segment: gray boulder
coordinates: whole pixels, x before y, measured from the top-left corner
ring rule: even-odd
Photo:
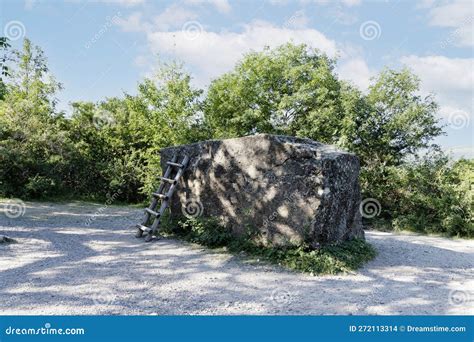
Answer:
[[[250,230],[257,230],[259,242],[272,245],[299,245],[304,242],[314,247],[324,244],[340,242],[352,238],[364,238],[359,209],[360,199],[358,158],[353,154],[341,151],[332,146],[319,143],[308,139],[262,134],[240,138],[205,141],[193,144],[161,149],[161,158],[162,168],[166,169],[166,162],[177,154],[180,161],[184,155],[190,156],[190,161],[170,204],[170,210],[173,217],[185,216],[190,217],[215,217],[236,235],[246,234]]]

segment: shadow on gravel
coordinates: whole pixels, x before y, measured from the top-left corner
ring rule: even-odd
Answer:
[[[345,275],[316,277],[282,270],[266,264],[251,265],[234,256],[209,252],[195,246],[169,239],[148,243],[134,237],[132,225],[140,220],[142,213],[141,209],[108,208],[97,215],[97,207],[41,205],[32,205],[23,218],[9,219],[0,214],[0,233],[18,240],[18,244],[0,245],[0,313],[7,312],[31,313],[86,314],[302,314],[444,314],[451,313],[450,284],[453,280],[469,278],[470,271],[466,266],[472,263],[472,254],[450,250],[386,236],[367,235],[379,252],[379,256],[354,275]]]

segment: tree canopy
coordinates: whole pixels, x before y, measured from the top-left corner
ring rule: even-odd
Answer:
[[[384,225],[396,229],[408,229],[464,236],[474,236],[472,209],[473,160],[462,160],[454,162],[440,152],[432,139],[444,133],[436,117],[438,106],[433,96],[419,96],[420,80],[407,69],[397,70],[385,69],[373,79],[367,92],[363,92],[352,85],[340,80],[335,70],[336,61],[305,45],[286,44],[276,48],[245,54],[233,69],[214,80],[206,91],[194,87],[190,76],[179,63],[162,64],[155,76],[139,82],[135,94],[126,94],[96,102],[76,102],[71,104],[71,115],[57,111],[57,95],[62,87],[50,73],[43,51],[26,39],[22,51],[8,51],[10,47],[5,39],[0,39],[0,49],[13,57],[1,59],[2,76],[0,91],[0,196],[13,196],[29,198],[79,198],[100,201],[112,194],[121,201],[142,202],[156,186],[160,170],[159,149],[167,146],[188,143],[206,139],[236,137],[258,133],[283,134],[309,138],[326,143],[335,144],[358,155],[361,162],[361,183],[363,196],[376,198],[381,204]]]

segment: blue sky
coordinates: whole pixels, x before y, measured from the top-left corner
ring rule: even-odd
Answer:
[[[474,2],[467,0],[438,1],[434,0],[406,1],[402,0],[386,1],[348,0],[335,1],[313,0],[267,0],[263,1],[189,0],[178,1],[110,0],[95,1],[79,0],[57,1],[30,0],[24,1],[3,0],[0,5],[0,21],[3,33],[11,38],[13,47],[20,47],[22,38],[26,36],[45,51],[51,71],[64,86],[60,96],[60,108],[69,111],[68,102],[81,100],[96,101],[113,96],[119,96],[125,92],[134,93],[138,82],[144,77],[152,75],[159,55],[161,59],[177,59],[183,61],[197,86],[205,87],[211,79],[229,70],[246,51],[262,49],[264,45],[275,46],[291,40],[297,43],[306,43],[338,58],[337,71],[341,78],[349,80],[365,91],[370,81],[383,67],[399,68],[405,65],[412,69],[422,80],[422,94],[435,93],[441,107],[438,115],[446,125],[447,136],[438,139],[439,143],[456,156],[474,157],[474,128],[473,103],[474,65],[473,50]]]

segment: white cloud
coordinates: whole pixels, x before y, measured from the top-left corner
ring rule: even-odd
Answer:
[[[124,7],[132,7],[141,4],[145,3],[145,0],[64,0],[64,2],[73,4],[90,3],[101,3],[114,5],[118,5]],[[31,10],[37,4],[42,3],[42,5],[49,2],[42,0],[24,0],[24,6],[26,10]],[[54,7],[54,2],[50,2],[51,3]]]
[[[296,29],[300,28],[304,28],[308,25],[309,21],[309,19],[306,14],[303,10],[298,10],[286,19],[283,25],[284,28],[296,28]]]
[[[164,11],[154,18],[154,22],[158,30],[163,30],[168,31],[170,28],[181,27],[184,22],[194,19],[198,17],[197,13],[178,5],[172,5],[167,7]]]
[[[345,5],[350,7],[360,5],[362,1],[360,0],[342,0],[342,3],[345,4]]]
[[[462,143],[468,140],[472,140],[472,126],[474,122],[473,102],[474,76],[473,71],[474,59],[449,58],[442,56],[436,56],[420,57],[411,55],[402,58],[401,62],[411,68],[421,79],[421,94],[425,95],[429,93],[434,93],[436,100],[440,106],[438,115],[441,120],[442,124],[447,125],[445,129],[449,134],[452,140],[458,143]],[[454,157],[460,157],[459,151],[453,151]],[[472,156],[472,150],[471,153],[465,156]],[[445,146],[446,142],[441,144]]]
[[[358,20],[358,15],[353,11],[348,10],[342,5],[337,5],[339,6],[335,6],[328,11],[333,19],[334,17],[334,21],[340,24],[345,25],[351,25],[357,22]]]
[[[362,0],[340,0],[336,1],[332,0],[300,0],[300,3],[304,4],[309,3],[315,3],[321,5],[340,5],[338,4],[344,5],[348,7],[359,6],[362,2]]]
[[[360,58],[354,58],[343,62],[337,67],[337,71],[339,75],[342,79],[350,81],[358,87],[363,91],[365,91],[368,89],[370,82],[370,78],[374,76],[374,72],[370,70],[364,59]]]
[[[151,62],[148,56],[143,55],[139,55],[135,57],[133,63],[134,65],[141,68],[142,67],[147,67],[149,66]]]
[[[197,18],[198,17],[197,13],[183,7],[176,5],[172,5],[168,7],[158,15],[153,18],[152,23],[145,20],[142,12],[134,12],[128,17],[124,19],[119,18],[116,23],[124,32],[145,32],[149,33],[153,31],[167,31],[174,28],[181,27],[186,22]]]
[[[269,2],[271,5],[280,6],[286,5],[288,2],[288,0],[269,0]]]
[[[412,55],[402,57],[401,62],[410,68],[421,78],[422,84],[422,90],[425,92],[434,92],[441,105],[464,110],[468,112],[472,112],[472,103],[474,83],[474,58],[449,58],[442,56],[433,56],[421,57]]]
[[[455,146],[447,148],[446,147],[446,152],[447,152],[452,155],[453,158],[456,159],[464,158],[469,159],[474,159],[474,148],[471,144],[471,146],[467,145],[463,145],[459,146]]]
[[[119,5],[126,7],[130,7],[141,4],[145,2],[145,0],[90,0],[90,2],[100,2]]]
[[[430,24],[438,26],[451,27],[456,27],[460,21],[472,15],[473,9],[472,2],[464,0],[459,0],[449,3],[443,4],[439,6],[433,7],[430,12]]]
[[[455,107],[447,105],[442,105],[439,110],[439,114],[441,118],[445,119],[445,121],[449,121],[454,116],[468,118],[471,116],[470,113],[465,110],[460,109],[459,107]]]
[[[128,32],[145,32],[151,29],[150,25],[143,20],[142,15],[140,12],[135,12],[125,19],[119,18],[115,21],[115,24],[120,27],[123,31]]]
[[[304,43],[317,48],[331,56],[335,56],[337,50],[335,42],[327,38],[317,30],[311,29],[293,29],[278,27],[266,22],[255,21],[244,26],[242,32],[231,32],[227,31],[213,32],[202,29],[190,38],[189,34],[185,31],[156,31],[148,34],[148,41],[153,52],[170,55],[183,61],[195,70],[200,84],[205,84],[211,79],[231,69],[236,62],[241,58],[243,54],[252,50],[260,50],[267,46],[274,47],[290,41],[297,43]]]
[[[224,13],[229,13],[231,10],[231,6],[227,0],[186,0],[185,3],[193,5],[198,5],[209,4],[215,7],[219,12]]]
[[[431,8],[429,13],[430,19],[430,24],[434,26],[454,28],[450,35],[450,39],[454,40],[455,45],[462,46],[474,46],[474,32],[473,28],[474,24],[474,6],[472,2],[468,0],[457,0],[452,2],[439,5]]]

